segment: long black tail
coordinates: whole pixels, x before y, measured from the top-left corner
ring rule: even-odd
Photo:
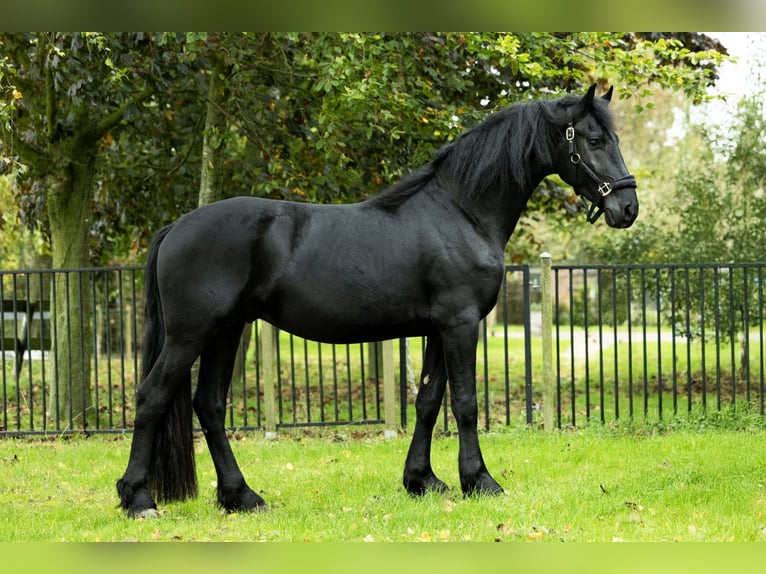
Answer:
[[[188,499],[197,495],[197,485],[193,443],[191,377],[189,371],[172,398],[155,429],[152,451],[152,460],[149,472],[149,487],[158,502]],[[165,336],[163,315],[157,280],[157,258],[160,246],[172,227],[171,225],[159,231],[153,239],[147,259],[145,275],[145,321],[142,351],[142,381],[146,379],[162,350]]]

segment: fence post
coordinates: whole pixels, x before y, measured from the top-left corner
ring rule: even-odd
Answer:
[[[275,327],[265,321],[261,321],[261,331],[260,335],[262,372],[264,422],[265,434],[266,439],[276,439],[276,393],[275,389],[277,381],[275,364],[276,360],[276,331]]]
[[[543,396],[542,405],[544,430],[549,431],[554,430],[554,415],[555,389],[553,377],[552,329],[553,319],[551,267],[551,254],[546,252],[541,254],[541,294],[542,338],[543,386]]]
[[[396,435],[397,428],[396,417],[397,419],[396,404],[396,391],[394,367],[394,340],[386,340],[381,343],[384,406],[385,434],[386,437],[391,437]]]

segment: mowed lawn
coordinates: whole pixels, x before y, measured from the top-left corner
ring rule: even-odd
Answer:
[[[435,439],[433,458],[435,472],[452,487],[451,493],[412,498],[401,487],[401,473],[409,442],[407,434],[387,439],[376,429],[284,433],[275,441],[265,441],[260,433],[236,434],[231,441],[250,485],[261,493],[271,507],[268,513],[225,515],[215,504],[215,475],[205,443],[196,443],[200,496],[196,500],[162,505],[160,519],[128,520],[118,507],[114,483],[124,470],[130,446],[130,436],[97,436],[66,439],[0,439],[0,541],[392,541],[396,542],[557,541],[766,541],[766,431],[688,428],[659,432],[648,429],[619,430],[595,425],[587,429],[547,432],[532,430],[502,430],[481,435],[486,463],[506,491],[504,496],[465,499],[460,493],[457,467],[458,438],[446,435]]]

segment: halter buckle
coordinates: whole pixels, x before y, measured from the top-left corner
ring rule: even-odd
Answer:
[[[605,197],[611,193],[612,192],[612,188],[611,184],[607,182],[604,182],[599,185],[598,190],[599,194],[603,197]]]
[[[575,132],[573,127],[571,123],[566,129],[565,136],[565,137],[568,142],[572,142],[574,140],[575,136]]]

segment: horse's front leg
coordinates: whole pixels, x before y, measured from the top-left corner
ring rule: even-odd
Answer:
[[[458,316],[443,333],[443,342],[451,395],[451,407],[457,423],[459,439],[459,471],[462,490],[466,495],[479,494],[499,494],[503,492],[502,488],[488,472],[480,449],[478,437],[478,411],[476,391],[476,350],[478,339],[478,319],[469,318],[461,320]]]
[[[431,453],[432,435],[446,387],[447,375],[441,339],[436,335],[428,337],[418,393],[416,400],[416,422],[404,469],[403,482],[405,488],[411,495],[421,495],[430,490],[445,491],[448,487],[434,473],[431,466]]]

